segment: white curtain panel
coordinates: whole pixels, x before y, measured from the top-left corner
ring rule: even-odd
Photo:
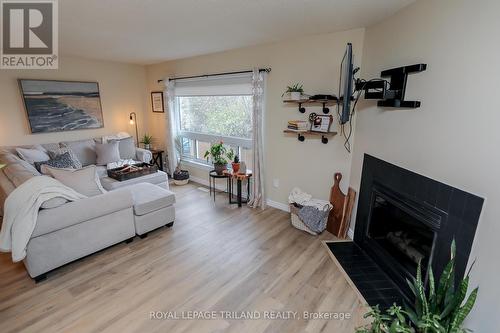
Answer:
[[[166,124],[166,133],[168,133],[165,144],[167,148],[167,152],[169,168],[170,175],[172,176],[179,161],[180,157],[178,152],[176,148],[176,142],[178,134],[176,119],[175,104],[175,81],[170,81],[166,77],[163,82],[165,83],[165,88],[164,95],[166,99],[167,112],[165,113],[166,119],[165,126]]]
[[[253,146],[253,182],[252,182],[250,199],[248,207],[265,209],[266,205],[264,179],[264,146],[263,148],[264,136],[265,102],[266,82],[267,72],[254,69],[252,78],[253,108],[252,140]]]

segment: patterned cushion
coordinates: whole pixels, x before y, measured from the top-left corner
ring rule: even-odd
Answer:
[[[35,162],[35,166],[38,171],[41,171],[41,166],[43,165],[47,165],[55,168],[64,169],[69,169],[67,168],[73,169],[74,165],[73,161],[69,152],[66,152],[62,154],[57,156],[53,159],[46,161],[39,162]]]
[[[51,159],[56,159],[59,155],[63,155],[65,153],[69,153],[70,157],[72,161],[73,168],[78,169],[82,168],[82,164],[78,159],[78,158],[71,148],[67,147],[55,148],[55,147],[50,150],[48,150],[48,153]]]

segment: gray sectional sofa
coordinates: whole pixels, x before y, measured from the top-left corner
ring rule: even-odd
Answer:
[[[122,182],[117,182],[107,177],[106,166],[97,167],[97,172],[104,188],[109,191],[102,194],[72,202],[67,202],[52,208],[40,209],[35,229],[27,246],[27,253],[24,263],[29,275],[37,281],[44,279],[47,272],[73,261],[123,241],[131,241],[136,234],[145,237],[149,231],[165,225],[172,226],[175,218],[175,195],[169,191],[167,175],[160,171],[155,174]],[[3,206],[8,195],[27,180],[39,175],[31,165],[16,155],[15,147],[0,147],[0,163],[7,166],[0,170],[0,215],[3,215]],[[95,162],[95,152],[91,149],[95,139],[67,142],[84,167]],[[136,148],[136,160],[149,162],[152,154],[144,149]],[[50,149],[60,144],[41,145],[45,149]]]

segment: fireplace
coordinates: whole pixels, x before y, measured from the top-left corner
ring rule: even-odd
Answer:
[[[456,280],[464,275],[484,199],[472,194],[410,171],[369,155],[365,154],[357,209],[354,242],[349,244],[328,245],[344,268],[370,305],[375,305],[381,300],[386,300],[385,290],[377,287],[381,282],[374,281],[366,272],[377,267],[377,279],[381,279],[380,272],[391,282],[394,288],[387,287],[391,294],[397,289],[402,297],[412,304],[413,298],[405,280],[416,277],[417,265],[421,262],[423,276],[427,282],[430,267],[438,277],[449,260],[451,244],[454,238],[457,246],[456,259]]]
[[[421,264],[423,276],[427,276],[427,269],[432,262],[434,246],[444,213],[431,207],[425,207],[410,199],[379,184],[373,184],[365,239],[366,245],[372,250],[371,255],[406,295],[408,297],[412,296],[407,288],[406,280],[414,277],[419,261]]]

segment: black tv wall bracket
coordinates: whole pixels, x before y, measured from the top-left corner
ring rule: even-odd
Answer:
[[[417,64],[413,65],[395,68],[383,71],[381,73],[381,78],[389,77],[389,80],[373,80],[366,82],[356,82],[356,90],[365,89],[365,99],[379,99],[377,105],[381,107],[419,108],[422,103],[419,101],[408,101],[404,100],[408,75],[409,74],[425,71],[427,66],[426,64]]]

